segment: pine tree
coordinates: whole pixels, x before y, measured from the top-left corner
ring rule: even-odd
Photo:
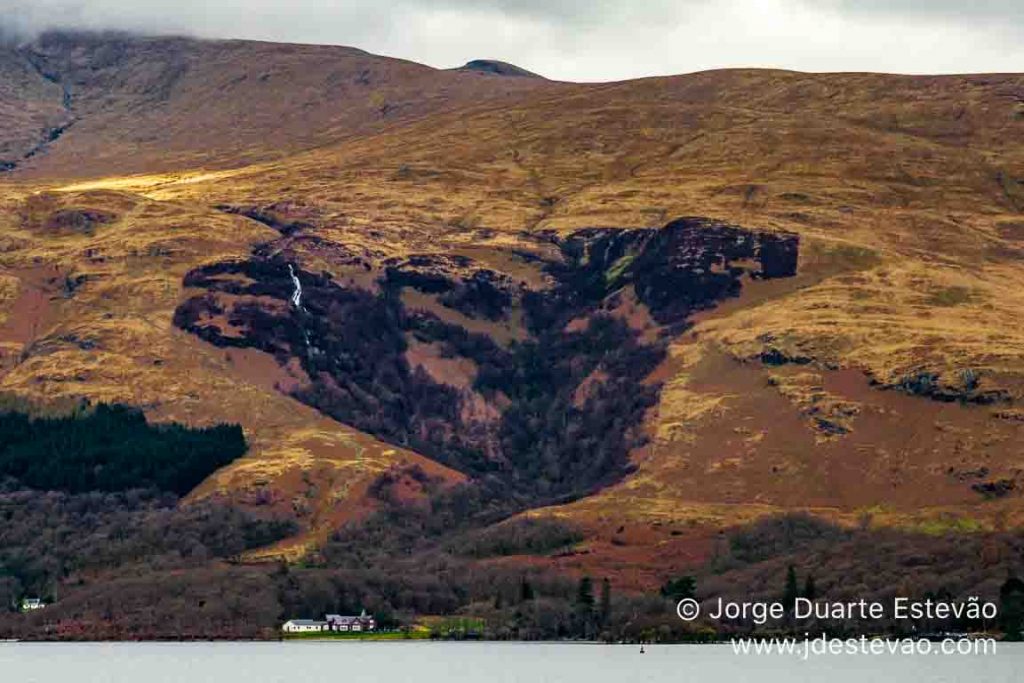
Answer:
[[[788,610],[792,610],[795,606],[796,599],[799,597],[799,592],[797,578],[794,566],[789,564],[787,572],[785,587],[782,600],[784,607]]]
[[[604,578],[602,581],[599,608],[599,617],[601,625],[604,626],[609,622],[611,613],[611,587],[608,579]]]
[[[1022,637],[1022,630],[1024,630],[1024,582],[1012,576],[1003,583],[1000,589],[1000,607],[998,614],[1000,625],[1004,633],[1005,640],[1012,641],[1020,641]]]
[[[810,601],[814,601],[817,596],[816,591],[816,587],[813,575],[809,574],[806,578],[803,593],[803,597]]]
[[[594,609],[595,601],[593,590],[593,584],[590,577],[584,576],[579,582],[575,604],[577,627],[578,635],[584,638],[591,638],[593,634]]]
[[[520,588],[520,602],[526,602],[534,599],[534,591],[528,579],[524,576],[521,581]]]
[[[685,576],[675,579],[671,579],[664,584],[660,590],[661,595],[676,602],[685,598],[693,598],[695,594],[696,584],[694,577],[690,576]]]
[[[576,602],[579,607],[591,610],[595,603],[592,580],[589,576],[584,576],[579,582]]]

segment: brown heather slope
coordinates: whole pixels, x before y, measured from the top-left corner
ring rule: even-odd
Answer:
[[[288,373],[258,351],[221,352],[172,327],[171,316],[181,296],[180,284],[185,271],[206,259],[242,255],[269,231],[257,225],[196,206],[148,200],[140,195],[106,191],[82,193],[25,195],[18,189],[8,193],[2,214],[5,314],[0,323],[0,383],[4,392],[50,401],[64,397],[86,397],[94,401],[121,402],[142,407],[150,418],[202,425],[225,421],[241,423],[251,444],[250,454],[232,470],[218,473],[201,487],[200,494],[231,492],[238,500],[297,517],[312,530],[326,532],[366,510],[343,504],[349,493],[364,490],[376,476],[397,464],[417,464],[440,476],[459,478],[419,456],[395,448],[328,419],[278,393],[278,384],[290,380]]]
[[[553,259],[551,241],[585,227],[659,227],[679,216],[708,216],[742,227],[800,235],[797,276],[771,281],[746,278],[740,296],[695,317],[690,330],[663,330],[628,284],[604,305],[646,339],[666,339],[668,355],[648,381],[664,385],[642,423],[649,443],[632,451],[633,474],[577,501],[529,513],[567,518],[587,528],[590,539],[572,554],[548,560],[565,569],[613,573],[623,585],[648,586],[709,552],[715,530],[779,510],[808,509],[851,524],[858,520],[933,530],[1021,524],[1021,445],[1024,441],[1024,299],[1024,75],[924,77],[738,70],[598,85],[574,85],[429,69],[334,48],[173,42],[188,67],[165,101],[125,98],[125,109],[84,94],[74,127],[7,178],[2,214],[7,318],[27,315],[23,295],[48,271],[82,281],[71,294],[50,293],[58,312],[28,340],[10,340],[2,389],[32,396],[82,395],[135,402],[155,416],[193,421],[241,420],[258,448],[199,488],[198,495],[220,489],[248,502],[296,498],[301,489],[316,511],[332,505],[356,509],[370,476],[350,463],[367,451],[376,473],[399,460],[425,462],[328,419],[279,392],[307,383],[296,358],[216,348],[171,326],[174,308],[201,291],[182,288],[182,276],[195,266],[243,258],[261,241],[291,264],[372,290],[375,278],[415,255],[441,256],[469,258],[443,272],[458,281],[485,267],[532,291],[554,286],[535,258]],[[325,53],[370,63],[396,113],[377,116],[367,104],[342,115],[321,88],[331,67],[307,76],[298,63],[321,63]],[[406,362],[456,391],[464,418],[485,430],[504,405],[472,390],[474,363],[413,340]],[[519,297],[495,320],[452,308],[434,294],[401,289],[406,311],[425,311],[501,342],[526,336]],[[170,68],[137,46],[81,92],[147,92]],[[52,227],[61,209],[114,211],[118,220],[70,236]],[[240,343],[250,332],[224,320],[204,320]],[[331,485],[305,481],[333,458]],[[344,90],[367,99],[375,88],[347,82]],[[597,371],[576,398],[582,402],[604,376]],[[334,445],[313,449],[315,437]]]
[[[556,87],[543,79],[507,78],[475,71],[441,71],[406,61],[379,57],[346,47],[292,45],[246,41],[200,41],[184,38],[139,38],[125,34],[48,33],[16,49],[0,50],[0,80],[41,112],[32,120],[23,115],[0,123],[0,134],[18,139],[21,149],[34,147],[74,126],[75,134],[30,159],[13,158],[28,176],[47,178],[230,166],[277,158],[291,152],[344,138],[360,136],[399,122],[419,119],[449,108],[511,98],[531,89]],[[48,120],[41,115],[62,105],[62,92],[68,93],[59,130],[52,111]]]

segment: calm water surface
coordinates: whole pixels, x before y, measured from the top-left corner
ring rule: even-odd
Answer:
[[[298,681],[353,681],[379,683],[545,683],[549,682],[632,683],[644,681],[756,683],[815,682],[842,683],[928,681],[947,683],[997,683],[1024,680],[1024,645],[1001,644],[997,655],[951,656],[822,656],[805,661],[787,656],[734,655],[731,646],[649,646],[645,655],[635,646],[577,644],[459,643],[404,642],[350,643],[289,642],[285,643],[172,643],[62,644],[0,643],[0,682],[23,683],[294,683]]]

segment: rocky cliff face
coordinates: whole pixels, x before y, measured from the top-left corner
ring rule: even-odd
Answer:
[[[10,172],[26,159],[38,154],[47,143],[57,138],[72,119],[64,91],[60,84],[39,71],[35,64],[11,46],[0,44],[0,172]]]
[[[687,326],[688,317],[739,294],[743,277],[766,279],[795,276],[799,241],[795,235],[760,233],[699,218],[683,218],[655,230],[590,229],[560,237],[524,235],[524,239],[555,246],[554,258],[532,262],[547,276],[547,287],[535,288],[466,258],[424,253],[403,258],[365,259],[338,245],[326,245],[290,222],[283,239],[262,245],[249,260],[211,264],[187,273],[183,285],[199,290],[175,312],[175,325],[221,347],[255,348],[273,355],[282,367],[297,361],[308,381],[291,395],[332,417],[391,442],[417,450],[471,476],[499,478],[516,492],[540,501],[578,497],[629,472],[629,451],[642,443],[640,421],[657,399],[658,386],[646,379],[663,359],[668,342]],[[519,319],[523,338],[506,343],[473,325]],[[621,315],[621,298],[628,295],[648,317],[638,320]],[[302,268],[306,249],[314,250],[326,269],[318,274]],[[408,305],[407,292],[435,301],[434,311]],[[362,284],[340,274],[355,271]]]

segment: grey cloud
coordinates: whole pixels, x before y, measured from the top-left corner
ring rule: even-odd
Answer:
[[[1024,23],[1024,3],[1019,0],[833,0],[836,6],[845,11],[857,13],[877,13],[893,15],[916,15],[920,17],[929,17],[960,20],[969,23],[992,20],[1011,23]]]
[[[1024,37],[1024,0],[832,0],[835,7],[848,15],[906,22],[926,22],[988,31],[1007,36]],[[1019,65],[1015,70],[1020,70],[1024,65]]]
[[[477,14],[490,13],[496,20],[517,18],[563,26],[591,26],[613,21],[655,22],[670,17],[680,5],[699,5],[711,0],[651,0],[641,3],[618,0],[593,0],[587,3],[576,0],[366,0],[326,3],[315,0],[180,0],[0,0],[0,6],[11,5],[0,16],[0,25],[6,25],[7,32],[27,35],[51,28],[109,28],[162,34],[187,32],[203,35],[236,31],[260,21],[270,22],[264,28],[289,34],[306,33],[317,34],[328,28],[352,33],[378,29],[390,19],[405,14],[454,10]]]
[[[434,7],[449,7],[476,11],[491,10],[507,16],[526,17],[542,21],[556,21],[563,25],[593,25],[612,20],[625,19],[644,22],[653,22],[671,18],[680,7],[699,5],[709,0],[647,0],[640,2],[625,0],[593,0],[589,2],[577,0],[435,0],[429,3],[420,3]]]
[[[866,70],[924,73],[983,71],[1020,71],[1024,60],[1024,42],[1016,39],[1024,27],[1024,0],[589,0],[149,0],[0,0],[0,40],[15,33],[23,37],[50,28],[111,29],[137,32],[348,45],[442,67],[455,66],[474,58],[502,59],[552,77],[573,80],[606,80],[730,66],[769,66],[811,71]]]

